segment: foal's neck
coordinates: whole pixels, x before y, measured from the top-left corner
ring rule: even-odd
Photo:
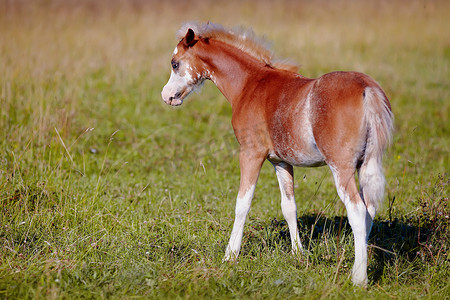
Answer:
[[[211,79],[234,108],[242,98],[243,93],[245,88],[249,88],[249,84],[253,81],[257,82],[257,78],[261,73],[265,65],[261,62],[248,54],[240,50],[221,41],[212,40],[203,45],[199,53],[202,59],[206,64],[206,67],[209,72],[209,79]]]

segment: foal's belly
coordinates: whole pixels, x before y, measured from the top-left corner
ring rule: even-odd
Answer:
[[[294,166],[307,167],[316,167],[321,166],[326,164],[326,163],[321,153],[317,150],[311,148],[307,149],[297,149],[294,147],[279,147],[269,152],[268,159],[272,162],[285,162],[290,164]]]
[[[317,146],[312,135],[307,132],[302,132],[298,134],[286,133],[278,134],[272,137],[273,147],[269,152],[268,159],[274,162],[278,162],[282,161],[295,166],[308,167],[315,167],[325,165],[325,159],[317,147]]]

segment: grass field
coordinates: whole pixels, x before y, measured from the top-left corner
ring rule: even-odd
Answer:
[[[450,1],[443,1],[220,1],[30,1],[0,1],[0,299],[118,298],[271,299],[306,298],[450,299],[450,208],[449,204],[450,92]],[[221,263],[232,225],[239,178],[238,147],[230,125],[231,107],[211,82],[176,110],[162,103],[160,93],[170,73],[170,57],[177,42],[173,36],[182,23],[189,20],[210,21],[228,26],[244,25],[271,42],[278,57],[291,59],[301,64],[300,72],[309,78],[336,70],[354,70],[368,73],[381,84],[390,99],[395,117],[396,129],[393,144],[387,151],[384,162],[387,181],[385,202],[375,222],[369,243],[369,288],[353,288],[350,278],[353,255],[353,239],[344,208],[337,196],[330,171],[325,167],[313,169],[296,168],[295,187],[302,241],[310,253],[301,257],[291,256],[287,227],[282,217],[278,184],[271,164],[264,164],[246,225],[241,255],[238,264]]]

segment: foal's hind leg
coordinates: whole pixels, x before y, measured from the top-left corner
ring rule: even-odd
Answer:
[[[292,246],[292,250],[294,253],[303,252],[303,250],[299,235],[297,224],[297,211],[294,193],[293,166],[286,163],[279,162],[281,163],[272,163],[275,169],[279,184],[281,193],[281,206],[283,214],[288,224]]]
[[[355,260],[352,272],[352,280],[355,285],[363,286],[367,286],[367,241],[371,226],[371,218],[368,212],[365,204],[358,192],[354,176],[355,169],[351,168],[341,168],[330,165],[333,175],[339,197],[342,200],[346,207],[349,222],[353,231],[355,248]]]

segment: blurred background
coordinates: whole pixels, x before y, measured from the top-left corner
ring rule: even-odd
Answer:
[[[349,0],[327,1],[137,1],[73,1],[69,0],[17,1],[8,0],[0,2],[0,69],[1,93],[0,130],[3,152],[8,153],[16,148],[27,149],[30,143],[45,153],[45,144],[57,145],[61,142],[54,129],[83,154],[86,146],[74,141],[89,128],[95,128],[94,134],[106,137],[102,143],[87,142],[92,151],[106,146],[107,137],[117,130],[127,147],[141,143],[151,132],[168,125],[183,128],[200,124],[187,134],[164,129],[160,136],[186,146],[197,140],[200,145],[217,138],[210,126],[232,138],[232,132],[229,125],[230,109],[223,96],[209,83],[202,94],[194,95],[180,110],[174,110],[162,104],[160,92],[170,73],[170,57],[176,44],[175,33],[182,23],[193,20],[203,22],[211,21],[229,27],[241,26],[253,29],[256,34],[271,42],[276,57],[290,59],[300,64],[300,73],[310,78],[335,70],[353,70],[367,73],[381,84],[391,101],[396,120],[395,140],[388,156],[388,164],[397,170],[393,173],[408,181],[404,174],[428,174],[432,169],[439,173],[448,172],[448,135],[450,42],[448,13],[450,5],[447,1],[355,1]],[[197,152],[204,156],[207,152],[224,150],[229,143],[215,140],[216,148]],[[143,157],[161,152],[159,147],[148,150]],[[235,151],[238,145],[230,143]]]
[[[227,27],[244,26],[269,41],[277,58],[286,58],[298,63],[302,75],[313,78],[334,70],[353,70],[367,73],[380,83],[390,100],[395,117],[394,140],[384,159],[387,182],[385,203],[379,214],[381,228],[395,219],[405,221],[377,241],[395,241],[390,244],[376,244],[392,252],[410,245],[406,255],[390,256],[384,252],[377,257],[390,257],[390,268],[381,260],[373,264],[383,275],[380,284],[384,287],[401,282],[399,295],[416,295],[420,293],[433,297],[448,276],[440,267],[448,246],[448,200],[450,129],[449,123],[450,87],[450,0],[397,0],[241,1],[200,0],[194,1],[94,0],[1,0],[0,5],[0,200],[2,206],[0,224],[0,295],[57,298],[68,291],[89,291],[89,286],[100,295],[129,295],[146,287],[150,296],[157,286],[172,296],[191,288],[198,293],[216,290],[230,297],[237,277],[260,282],[256,288],[276,298],[283,294],[284,284],[273,286],[266,273],[254,274],[255,269],[295,277],[311,290],[323,288],[314,298],[345,286],[345,274],[336,282],[340,251],[329,253],[329,242],[339,240],[336,236],[317,240],[317,261],[300,261],[298,269],[278,269],[295,265],[288,257],[274,255],[274,244],[290,245],[280,234],[268,239],[283,218],[280,210],[278,185],[270,163],[263,166],[244,239],[248,259],[267,254],[269,261],[283,260],[281,265],[268,264],[254,268],[241,262],[235,273],[224,270],[221,259],[231,228],[239,179],[238,146],[230,125],[231,107],[211,82],[177,109],[163,104],[160,93],[170,74],[170,59],[177,41],[174,34],[185,21],[217,22]],[[300,217],[313,218],[317,214],[332,218],[345,215],[345,209],[337,198],[330,171],[326,167],[313,169],[296,168],[295,186]],[[427,224],[445,231],[434,242],[419,249],[417,236],[407,236],[410,224]],[[341,272],[349,275],[352,241],[348,240],[346,257]],[[308,239],[310,226],[304,226],[302,239]],[[446,227],[436,227],[437,220],[447,220]],[[411,267],[409,257],[417,257],[419,263]],[[286,293],[293,288],[285,277]],[[309,284],[313,272],[318,284]],[[386,296],[381,287],[376,292]]]

